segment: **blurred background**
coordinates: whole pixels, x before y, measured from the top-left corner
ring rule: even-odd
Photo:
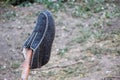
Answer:
[[[29,80],[120,80],[120,0],[0,0],[0,80],[19,80],[20,76],[21,69],[20,66],[24,59],[23,60],[22,51],[22,46],[27,37],[30,35],[36,23],[37,18],[40,12],[47,9],[48,10],[52,12],[55,22],[56,30],[55,39],[53,45],[51,54],[51,58],[48,64],[43,67],[39,69],[32,70],[29,77]]]

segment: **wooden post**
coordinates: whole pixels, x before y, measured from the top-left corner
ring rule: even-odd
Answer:
[[[26,49],[26,54],[25,52],[26,57],[25,58],[25,62],[24,60],[22,67],[23,65],[21,76],[21,80],[28,80],[28,78],[30,70],[30,62],[32,57],[33,51],[30,49]]]

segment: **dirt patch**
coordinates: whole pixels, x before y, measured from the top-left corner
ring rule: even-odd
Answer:
[[[114,21],[112,21],[109,25],[104,28],[104,32],[109,32],[107,33],[111,32],[115,32],[116,30],[116,32],[120,30],[120,17],[119,17]]]

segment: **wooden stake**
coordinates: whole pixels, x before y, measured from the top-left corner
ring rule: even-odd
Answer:
[[[26,49],[26,53],[25,56],[26,54],[25,62],[24,60],[22,67],[23,65],[21,76],[21,80],[28,80],[28,78],[30,71],[30,62],[32,57],[33,51],[30,49]]]

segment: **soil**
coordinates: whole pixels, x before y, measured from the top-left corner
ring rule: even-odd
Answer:
[[[58,11],[58,12],[53,13],[56,25],[56,34],[52,49],[51,56],[51,58],[48,64],[43,67],[39,69],[31,70],[30,77],[29,75],[29,80],[120,80],[120,51],[119,53],[120,47],[120,33],[112,34],[113,38],[110,37],[109,39],[97,41],[96,40],[91,38],[86,41],[81,43],[73,41],[81,34],[79,32],[80,28],[87,29],[89,28],[89,25],[93,24],[96,20],[97,17],[98,19],[99,14],[95,14],[98,15],[90,18],[78,18],[74,17],[67,12],[62,11],[62,12]],[[32,6],[26,7],[14,7],[12,6],[4,8],[2,6],[0,9],[0,37],[1,35],[0,42],[0,80],[19,80],[20,76],[21,69],[20,66],[24,59],[23,60],[22,50],[22,46],[27,37],[30,35],[35,25],[36,20],[39,13],[41,11],[45,9],[46,8],[42,6],[44,5],[34,4]],[[120,17],[114,17],[116,18],[112,19],[110,25],[105,25],[103,29],[104,33],[105,34],[109,34],[112,32],[116,31],[120,32]],[[110,51],[103,51],[99,50],[99,48],[95,48],[96,50],[92,50],[95,49],[92,47],[97,46],[104,48],[111,49]],[[115,49],[115,50],[111,51],[113,49]],[[117,48],[118,51],[116,53]]]

